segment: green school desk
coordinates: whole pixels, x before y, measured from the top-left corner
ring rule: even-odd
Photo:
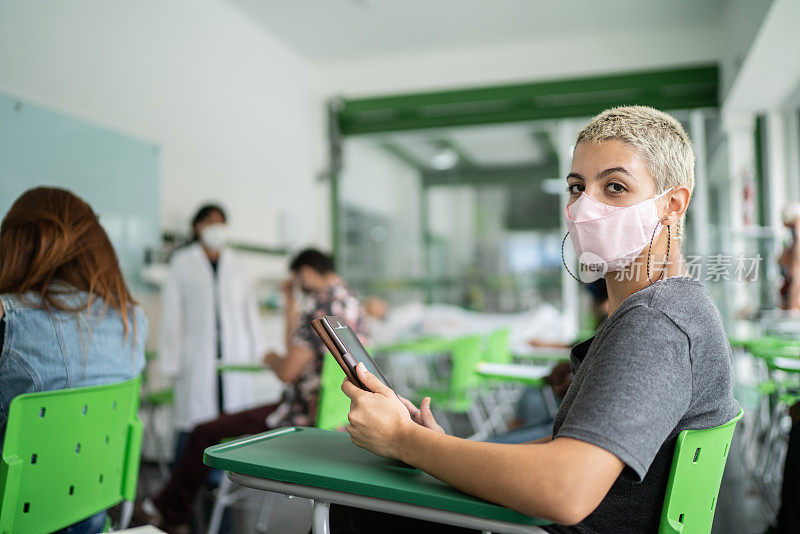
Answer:
[[[269,369],[265,364],[259,363],[219,363],[216,369],[220,372],[252,372],[257,373],[269,371]]]
[[[479,362],[475,367],[475,372],[482,377],[500,381],[515,382],[521,383],[530,386],[540,386],[544,385],[544,378],[548,376],[551,372],[550,367],[545,367],[510,363],[510,364],[486,362]]]
[[[513,354],[515,359],[529,361],[541,361],[547,363],[556,363],[570,359],[570,349],[549,347],[531,347],[530,352],[518,353]]]
[[[504,507],[466,495],[425,473],[371,453],[352,444],[347,433],[304,427],[288,427],[210,447],[205,451],[204,462],[212,467],[228,471],[230,479],[243,486],[311,499],[314,503],[313,530],[315,534],[330,533],[329,508],[331,503],[498,533],[521,534],[535,530],[532,526],[550,523],[545,520],[524,515]]]

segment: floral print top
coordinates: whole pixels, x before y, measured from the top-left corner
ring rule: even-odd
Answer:
[[[313,426],[315,422],[320,390],[323,359],[329,352],[311,326],[311,321],[324,316],[343,316],[364,344],[368,342],[366,314],[362,304],[351,290],[345,284],[340,282],[329,287],[325,290],[308,295],[302,304],[298,326],[290,339],[294,345],[312,349],[316,356],[301,373],[299,378],[293,383],[287,385],[279,406],[267,419],[267,427],[274,428],[289,426]]]

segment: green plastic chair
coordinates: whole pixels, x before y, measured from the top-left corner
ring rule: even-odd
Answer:
[[[693,430],[683,430],[678,436],[668,481],[658,534],[706,534],[711,532],[717,499],[734,431],[743,414],[741,409],[736,417],[721,426],[709,429]]]
[[[510,336],[511,330],[509,326],[495,331],[490,334],[487,339],[486,344],[485,356],[484,360],[493,363],[499,363],[503,364],[512,363],[513,356],[510,350]]]
[[[332,355],[326,354],[323,359],[320,393],[316,419],[316,427],[328,430],[335,430],[348,425],[348,415],[350,408],[350,400],[341,390],[341,385],[345,378],[345,374]]]
[[[515,404],[515,383],[484,374],[478,373],[479,380],[478,399],[485,408],[489,425],[478,431],[472,437],[484,439],[492,433],[500,432],[505,426],[504,421],[505,413],[514,408]],[[511,364],[514,358],[510,349],[510,341],[511,327],[505,327],[492,332],[486,337],[483,361],[494,364]]]
[[[129,522],[136,493],[142,437],[142,424],[137,415],[140,381],[139,377],[120,383],[25,394],[14,398],[11,402],[0,466],[0,534],[20,533],[33,534],[52,532],[71,525],[125,501],[120,526],[124,529]]]
[[[415,393],[415,399],[418,403],[423,398],[427,396],[431,397],[432,407],[437,419],[447,432],[452,432],[452,427],[446,413],[466,414],[474,431],[478,432],[487,418],[478,405],[476,392],[483,380],[475,371],[477,363],[481,360],[483,339],[479,334],[456,339],[452,345],[451,358],[451,370],[447,387],[441,389],[435,388],[426,388],[419,390]]]
[[[451,353],[451,371],[447,387],[441,390],[433,389],[423,389],[417,392],[419,399],[430,396],[433,402],[446,411],[457,413],[465,413],[473,403],[472,393],[482,380],[475,372],[475,366],[481,359],[482,338],[478,334],[457,339],[453,345]]]

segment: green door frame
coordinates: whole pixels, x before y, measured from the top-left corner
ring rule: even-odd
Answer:
[[[343,136],[372,133],[410,130],[590,116],[610,107],[634,104],[647,105],[661,109],[685,109],[718,107],[719,70],[717,64],[690,67],[517,84],[355,99],[340,99],[341,106],[336,116],[338,130]]]
[[[330,162],[328,176],[330,180],[332,249],[335,258],[340,254],[339,183],[342,166],[342,141],[346,136],[424,129],[482,125],[549,119],[559,119],[591,116],[611,107],[634,104],[646,105],[665,110],[681,110],[719,107],[719,68],[715,63],[696,66],[506,85],[350,99],[334,98],[329,101],[328,110]],[[422,233],[424,242],[429,239],[428,217],[424,213]],[[422,194],[425,198],[429,188],[424,184]],[[423,198],[423,208],[428,201]],[[426,262],[431,261],[426,252]]]

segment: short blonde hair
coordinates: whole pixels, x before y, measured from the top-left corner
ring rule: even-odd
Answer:
[[[608,140],[619,140],[628,144],[638,151],[645,158],[646,164],[656,183],[657,193],[661,193],[678,185],[686,186],[692,193],[695,183],[694,172],[695,158],[690,139],[679,121],[670,115],[650,107],[642,106],[626,106],[608,109],[596,116],[578,133],[576,145],[583,141],[598,142]],[[676,237],[682,241],[685,219],[685,214],[676,225]]]

